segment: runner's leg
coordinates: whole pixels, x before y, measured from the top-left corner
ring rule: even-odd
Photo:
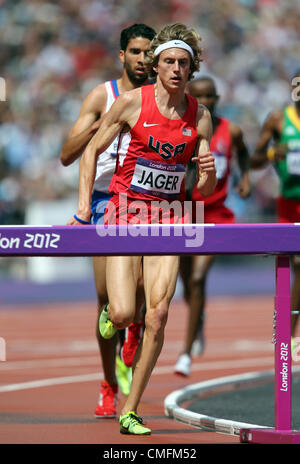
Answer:
[[[104,378],[111,386],[117,383],[115,372],[115,367],[116,347],[118,340],[118,333],[110,339],[104,339],[99,332],[99,317],[103,308],[108,301],[108,298],[106,286],[106,257],[98,256],[93,256],[93,262],[94,276],[98,301],[98,307],[96,327],[96,335],[101,355],[104,374]]]
[[[164,331],[167,320],[169,305],[175,291],[179,265],[179,258],[175,256],[148,256],[144,258],[144,282],[146,301],[145,329],[142,342],[135,361],[131,390],[122,410],[122,414],[132,411],[136,411],[142,395],[145,389],[162,348],[164,339]]]
[[[201,322],[204,316],[206,299],[206,280],[207,274],[213,263],[215,257],[210,255],[202,256],[194,255],[192,262],[192,271],[188,285],[189,287],[189,299],[188,303],[189,307],[189,314],[184,348],[183,352],[189,354],[190,354],[193,342],[196,338]]]

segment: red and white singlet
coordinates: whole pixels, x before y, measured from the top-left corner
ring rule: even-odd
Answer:
[[[123,144],[126,148],[126,137],[123,137],[123,143],[119,143],[119,134],[108,148],[99,156],[97,160],[97,164],[95,180],[93,189],[94,191],[109,194],[109,186],[116,167],[116,162],[117,152],[118,150],[120,154],[124,154]],[[105,82],[105,86],[107,95],[107,101],[106,106],[105,113],[108,112],[112,105],[119,95],[118,85],[116,80]]]
[[[204,201],[204,223],[234,223],[235,221],[233,212],[228,208],[224,204],[228,194],[228,182],[231,170],[230,166],[232,157],[232,140],[230,132],[230,122],[224,118],[218,118],[218,123],[211,140],[210,149],[214,156],[216,171],[216,175],[218,180],[217,185],[212,195],[205,197],[204,198],[194,185],[192,193],[192,201]]]
[[[198,138],[196,124],[196,119],[198,104],[196,99],[187,94],[188,105],[184,116],[177,120],[168,119],[160,113],[155,100],[154,85],[149,85],[141,88],[142,98],[141,112],[138,121],[128,134],[130,139],[125,156],[119,155],[116,170],[111,182],[109,191],[113,194],[112,201],[116,207],[119,223],[128,223],[133,216],[127,213],[127,219],[121,220],[122,206],[119,200],[122,193],[127,195],[127,202],[126,209],[133,201],[142,200],[152,209],[154,202],[165,200],[171,202],[178,199],[182,203],[185,199],[185,189],[184,185],[185,167],[192,155]],[[150,222],[148,218],[145,222]]]

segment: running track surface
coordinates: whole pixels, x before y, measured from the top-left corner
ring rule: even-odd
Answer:
[[[273,295],[260,296],[210,297],[207,305],[206,328],[206,350],[202,356],[194,359],[190,378],[183,378],[173,374],[173,368],[183,344],[184,329],[186,324],[187,309],[183,301],[174,301],[171,305],[163,350],[140,404],[139,412],[153,431],[151,436],[139,437],[121,435],[117,419],[94,419],[93,412],[97,402],[102,369],[95,336],[96,318],[95,303],[87,302],[29,306],[2,307],[0,311],[0,336],[6,340],[6,362],[0,362],[0,443],[13,444],[177,444],[194,444],[239,443],[239,438],[196,429],[165,417],[163,405],[164,399],[168,394],[189,384],[228,375],[260,370],[264,371],[274,367],[272,337]],[[119,412],[125,399],[120,393],[117,407]]]

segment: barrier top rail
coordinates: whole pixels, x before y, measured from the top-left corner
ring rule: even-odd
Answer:
[[[0,226],[0,256],[82,256],[103,255],[107,256],[118,255],[160,255],[167,254],[171,255],[190,254],[259,254],[284,255],[300,254],[300,223],[294,224],[251,224],[217,225],[212,224],[156,225],[105,226],[101,225],[75,226]]]

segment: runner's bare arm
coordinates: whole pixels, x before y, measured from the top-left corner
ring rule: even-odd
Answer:
[[[230,132],[232,140],[232,144],[236,154],[241,174],[241,178],[238,184],[235,189],[237,191],[241,198],[245,198],[249,196],[251,191],[251,188],[249,176],[249,152],[244,139],[243,131],[238,125],[234,124],[230,124]]]
[[[210,150],[210,142],[212,135],[212,123],[210,113],[203,105],[199,105],[198,116],[198,122],[197,127],[199,139],[195,151],[196,156],[191,159],[197,163],[197,173],[198,177],[197,184],[197,188],[204,197],[212,194],[217,184],[216,172],[214,158]]]
[[[73,163],[84,151],[87,145],[99,127],[101,115],[105,112],[107,95],[106,92],[105,85],[101,84],[90,92],[84,100],[81,107],[79,116],[72,128],[62,148],[60,155],[60,159],[63,165],[67,166]]]
[[[109,146],[121,130],[129,127],[133,127],[137,120],[139,115],[138,110],[140,103],[135,91],[131,91],[120,95],[114,103],[109,111],[103,115],[99,129],[89,143],[80,161],[79,178],[79,198],[77,216],[86,220],[90,220],[90,206],[91,198],[96,172],[97,159]]]
[[[280,137],[283,114],[284,113],[280,110],[272,113],[271,114],[264,123],[260,133],[260,135],[253,154],[250,159],[250,165],[252,169],[262,168],[269,160],[267,154],[267,150],[268,146],[272,139],[277,143]],[[279,146],[277,155],[280,157],[283,154],[279,152],[282,150]],[[274,154],[274,160],[275,158],[275,152]]]

